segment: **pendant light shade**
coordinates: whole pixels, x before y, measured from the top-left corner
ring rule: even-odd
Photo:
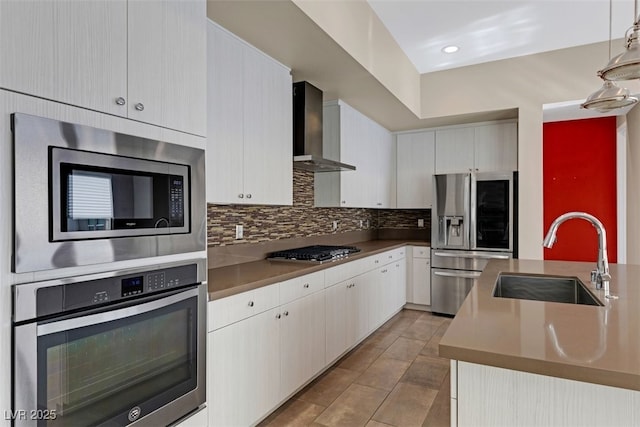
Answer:
[[[632,33],[627,37],[626,50],[620,54],[611,59],[607,66],[598,72],[598,75],[605,80],[614,81],[630,80],[635,79],[640,79],[640,44],[638,38],[640,29],[637,20],[634,24]]]
[[[596,110],[600,112],[606,112],[616,109],[630,106],[638,102],[638,98],[631,96],[628,89],[617,86],[613,81],[640,78],[640,46],[638,43],[638,33],[640,29],[637,19],[631,29],[634,31],[629,36],[624,38],[627,40],[627,50],[621,54],[611,59],[612,21],[612,5],[613,1],[609,0],[609,64],[602,70],[597,73],[604,81],[603,86],[598,90],[590,95],[582,105],[581,103],[581,108]],[[638,0],[635,0],[635,4],[634,17],[637,16],[637,8]]]
[[[581,104],[581,108],[592,109],[602,112],[606,112],[614,109],[626,107],[634,104],[639,100],[635,97],[631,96],[628,89],[619,87],[614,83],[610,81],[605,81],[602,87],[598,90],[590,95],[585,102]]]

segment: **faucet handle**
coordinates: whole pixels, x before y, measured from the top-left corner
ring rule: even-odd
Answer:
[[[592,284],[596,285],[596,289],[598,289],[598,270],[595,269],[591,271],[590,279],[591,283]]]

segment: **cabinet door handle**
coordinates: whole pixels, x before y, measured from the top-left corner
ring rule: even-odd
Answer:
[[[277,318],[275,319],[280,319],[281,318],[281,314],[279,312],[275,317]]]
[[[309,284],[307,283],[306,283],[302,286],[307,289],[309,288]]]
[[[377,264],[379,263],[379,260],[375,260],[374,263]]]
[[[288,316],[289,315],[288,311],[286,311],[282,314],[284,314],[284,316]]]
[[[145,107],[144,106],[142,103],[138,103],[135,105],[135,109],[138,111],[143,111]]]
[[[388,258],[391,259],[394,257],[391,255],[389,255]]]
[[[248,304],[249,307],[253,307],[254,306],[254,302],[253,301],[249,301]]]
[[[241,199],[244,198],[244,194],[239,194],[238,197],[239,198]]]
[[[125,98],[121,97],[117,97],[119,98],[116,98],[115,103],[120,106],[122,106],[126,104],[126,102]]]
[[[249,200],[252,196],[250,193],[246,195],[246,196]]]
[[[346,204],[346,201],[342,200],[344,201],[341,201],[342,204]]]

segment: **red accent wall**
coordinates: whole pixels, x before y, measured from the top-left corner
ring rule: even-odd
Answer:
[[[607,232],[607,248],[610,262],[616,262],[617,258],[616,158],[616,117],[611,117],[546,123],[543,128],[543,200],[544,206],[543,217],[545,234],[555,217],[570,211],[581,211],[592,214],[603,223]],[[596,261],[597,257],[597,232],[586,220],[572,219],[560,226],[557,235],[557,241],[552,249],[544,249],[544,260]]]

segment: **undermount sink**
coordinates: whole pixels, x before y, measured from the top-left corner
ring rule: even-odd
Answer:
[[[552,276],[542,275],[506,274],[498,274],[498,276],[493,294],[494,297],[510,298],[587,305],[602,306],[603,304],[598,301],[578,278],[574,277]]]

